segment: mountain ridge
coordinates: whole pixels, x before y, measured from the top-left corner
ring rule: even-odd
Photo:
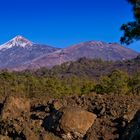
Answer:
[[[132,50],[122,46],[116,43],[108,43],[101,41],[97,41],[93,40],[80,43],[64,48],[57,48],[47,45],[42,45],[34,43],[23,37],[19,35],[14,38],[0,46],[0,69],[5,69],[3,68],[12,69],[36,69],[42,67],[46,67],[51,68],[56,65],[60,65],[63,63],[70,61],[75,61],[83,57],[95,59],[101,59],[107,61],[121,61],[135,58],[138,54],[138,53]]]

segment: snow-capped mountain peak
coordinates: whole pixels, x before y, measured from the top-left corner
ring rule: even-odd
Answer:
[[[33,45],[33,43],[20,35],[19,35],[15,37],[9,41],[2,45],[0,45],[0,50],[4,49],[8,49],[14,47],[20,47],[24,48],[29,47]]]

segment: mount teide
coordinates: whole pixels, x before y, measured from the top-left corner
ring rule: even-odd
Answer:
[[[34,43],[21,36],[16,36],[16,37],[12,39],[6,43],[0,46],[0,68],[3,69],[7,68],[9,69],[20,66],[28,62],[32,61],[32,60],[45,54],[46,55],[54,51],[58,50],[58,49],[47,45],[43,45]]]
[[[46,45],[42,45],[34,43],[28,40],[21,36],[16,36],[16,37],[4,44],[0,46],[0,69],[25,70],[23,69],[36,69],[42,67],[46,67],[50,68],[56,65],[59,65],[65,62],[71,61],[75,61],[78,59],[83,57],[97,59],[101,59],[111,61],[115,61],[119,60],[120,61],[135,58],[138,54],[138,53],[134,51],[127,48],[123,47],[118,44],[114,43],[107,43],[99,41],[90,41],[78,44],[62,49],[60,49]]]

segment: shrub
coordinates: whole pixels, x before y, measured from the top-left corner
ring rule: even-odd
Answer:
[[[128,91],[128,77],[127,73],[124,72],[119,70],[115,70],[107,76],[105,76],[101,77],[100,82],[96,87],[97,88],[95,88],[98,93],[100,92],[103,93],[116,93],[118,94],[123,93],[127,93]]]

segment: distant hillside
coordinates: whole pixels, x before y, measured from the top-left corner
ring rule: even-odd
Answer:
[[[49,55],[45,55],[41,57],[35,59],[28,64],[24,65],[18,69],[36,69],[42,67],[46,67],[50,68],[56,65],[59,65],[65,62],[74,61],[78,60],[80,58],[87,57],[85,58],[97,59],[101,59],[105,61],[116,61],[121,60],[119,61],[135,58],[138,54],[138,53],[134,51],[119,45],[120,44],[112,43],[107,43],[99,41],[90,41],[86,42],[71,46],[67,48],[56,51],[52,53],[49,53]]]
[[[84,75],[89,77],[92,78],[96,78],[96,79],[103,75],[105,75],[116,69],[118,69],[127,72],[132,75],[133,74],[139,71],[140,71],[140,55],[135,58],[130,60],[120,61],[115,62],[103,61],[100,59],[96,59],[98,60],[92,59],[82,58],[74,62],[67,62],[59,66],[56,66],[51,69],[52,70],[45,69],[47,68],[42,68],[34,72],[37,74],[40,75],[58,75],[62,77],[65,76],[69,76],[74,75],[83,77]]]

